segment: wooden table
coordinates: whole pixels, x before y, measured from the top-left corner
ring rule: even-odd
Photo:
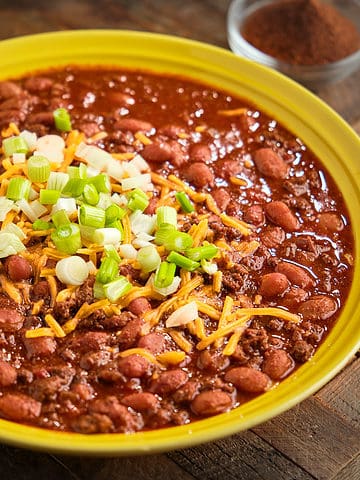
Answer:
[[[355,480],[360,478],[360,404],[359,400],[360,384],[360,358],[354,358],[346,368],[331,382],[315,395],[289,411],[270,421],[253,429],[228,438],[196,447],[153,456],[117,458],[112,459],[71,457],[44,454],[0,445],[0,480],[6,480],[81,480],[121,480],[125,479],[146,480],[169,478],[173,480],[236,480],[311,480]],[[182,36],[203,41],[227,48],[226,33],[226,14],[230,0],[60,0],[56,1],[46,0],[13,0],[9,2],[0,1],[0,39],[46,31],[85,28],[107,28],[143,30]],[[360,71],[338,85],[321,90],[318,94],[339,113],[360,133]]]

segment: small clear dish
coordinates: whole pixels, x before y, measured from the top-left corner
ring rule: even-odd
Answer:
[[[338,61],[324,64],[314,65],[300,65],[287,63],[265,53],[261,51],[245,40],[241,33],[246,20],[258,9],[275,2],[272,0],[234,0],[230,5],[227,17],[227,28],[228,42],[231,49],[234,53],[274,69],[288,76],[312,90],[317,90],[328,84],[335,83],[345,78],[360,68],[360,49],[344,58]],[[342,15],[350,19],[355,25],[360,33],[360,0],[323,0],[323,2],[335,7]]]

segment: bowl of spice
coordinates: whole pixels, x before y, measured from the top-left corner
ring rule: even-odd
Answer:
[[[235,0],[231,3],[228,13],[228,40],[230,47],[235,53],[277,70],[311,89],[316,90],[327,84],[338,82],[356,71],[360,66],[360,0]]]

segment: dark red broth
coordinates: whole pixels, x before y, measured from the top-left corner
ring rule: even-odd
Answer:
[[[161,305],[161,299],[141,297],[122,307],[117,314],[99,309],[80,321],[74,331],[61,338],[52,337],[26,338],[26,331],[45,326],[45,314],[51,314],[61,326],[71,319],[85,302],[93,304],[93,275],[68,300],[52,305],[49,285],[46,278],[34,277],[35,260],[21,254],[2,260],[1,275],[23,293],[23,302],[16,304],[4,287],[0,291],[0,417],[45,428],[85,433],[130,432],[179,425],[227,411],[248,401],[280,382],[311,357],[336,321],[346,300],[352,277],[353,238],[348,213],[341,194],[324,166],[301,140],[257,107],[228,93],[184,78],[137,72],[70,67],[0,84],[0,127],[6,129],[11,122],[40,136],[56,132],[52,112],[59,107],[68,108],[73,127],[96,139],[94,144],[114,153],[140,153],[156,174],[176,185],[174,178],[181,179],[187,188],[207,195],[194,202],[196,212],[181,216],[180,228],[184,233],[204,219],[209,223],[203,239],[219,247],[217,259],[219,291],[215,288],[213,275],[194,271],[183,276],[188,281],[199,275],[204,282],[190,293],[218,312],[222,311],[226,296],[233,300],[232,310],[251,308],[276,308],[299,316],[297,323],[263,311],[252,316],[236,338],[233,330],[203,349],[198,327],[183,325],[166,329],[165,322],[172,312],[171,307],[153,327],[147,320],[150,313]],[[123,262],[118,269],[138,288],[148,280],[133,263]],[[219,319],[199,309],[200,324],[205,338],[217,330]],[[154,187],[146,213],[154,213],[166,186],[153,176]],[[161,354],[185,350],[184,360],[176,364],[161,363]],[[42,240],[36,236],[26,247],[38,258]],[[138,352],[125,357],[122,353],[136,347],[154,356],[155,362]],[[229,222],[228,218],[243,221],[245,233]],[[235,343],[229,355],[223,353],[231,337]],[[43,299],[38,314],[32,314],[33,304]],[[53,268],[57,261],[48,257],[46,267]],[[181,348],[177,334],[186,341],[187,348]],[[57,281],[59,291],[66,287]]]

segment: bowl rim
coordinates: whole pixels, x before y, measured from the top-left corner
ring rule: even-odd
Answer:
[[[360,169],[353,160],[353,156],[360,156],[360,139],[347,123],[323,101],[298,84],[277,72],[249,60],[238,57],[228,50],[201,42],[168,35],[126,30],[72,30],[60,32],[50,32],[14,38],[0,42],[0,55],[6,51],[8,55],[1,63],[5,65],[1,73],[1,78],[9,77],[9,72],[14,72],[15,78],[21,70],[26,74],[29,70],[24,67],[45,58],[45,63],[58,60],[63,65],[71,63],[70,59],[83,55],[87,60],[89,48],[98,59],[95,63],[108,65],[108,57],[102,53],[111,52],[111,58],[123,58],[142,48],[140,58],[156,58],[166,66],[170,65],[179,70],[185,66],[193,72],[183,74],[192,79],[196,73],[204,82],[208,68],[223,86],[231,76],[231,83],[248,92],[254,104],[259,95],[266,107],[260,107],[264,112],[269,110],[268,97],[276,110],[275,118],[281,116],[283,124],[286,118],[292,119],[292,129],[299,128],[309,137],[326,143],[326,155],[348,159],[350,164],[341,163],[341,171],[346,173],[347,186],[355,192],[352,219],[360,207]],[[102,434],[88,435],[59,432],[26,426],[5,420],[0,420],[0,440],[10,444],[40,450],[70,454],[97,455],[135,455],[160,452],[193,446],[234,434],[263,422],[287,410],[315,392],[337,374],[346,364],[360,347],[360,331],[355,331],[346,325],[341,329],[335,327],[312,359],[274,389],[230,412],[182,426],[131,434]],[[350,294],[352,301],[347,303],[340,318],[360,316],[356,290],[353,285]],[[355,237],[356,254],[360,250],[360,230]],[[342,341],[342,353],[336,355],[336,340]],[[360,272],[360,262],[356,255],[355,271]],[[347,139],[337,144],[333,137]],[[45,68],[31,68],[35,72]],[[142,65],[141,70],[150,70]],[[296,99],[301,99],[301,105],[297,103]],[[165,71],[157,68],[156,72]],[[315,137],[311,128],[315,129]]]
[[[243,18],[238,10],[239,7],[245,0],[232,0],[229,6],[227,17],[227,24],[229,43],[232,50],[236,53],[241,53],[249,58],[261,63],[269,67],[279,69],[284,72],[290,72],[294,75],[305,74],[320,74],[324,73],[329,74],[346,68],[353,65],[354,62],[358,62],[360,68],[360,48],[351,54],[339,60],[322,64],[307,65],[303,64],[292,64],[279,59],[260,50],[246,40],[239,29],[239,22],[241,23],[247,18],[248,13],[252,13],[258,9],[272,2],[274,0],[260,0],[255,4],[244,9],[247,13],[246,17]],[[236,47],[238,51],[232,49]]]

